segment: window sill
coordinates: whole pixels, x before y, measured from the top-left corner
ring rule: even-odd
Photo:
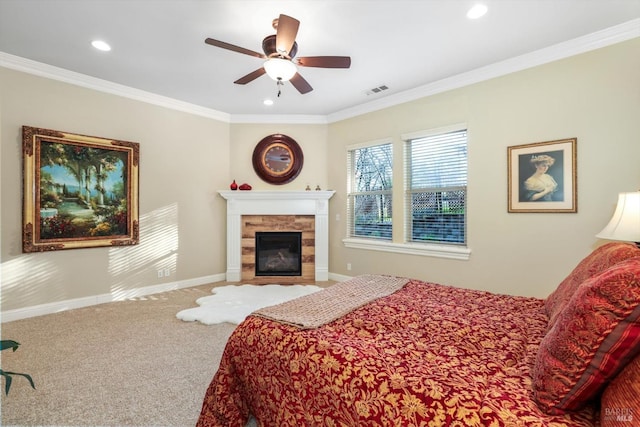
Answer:
[[[371,250],[386,252],[425,256],[462,260],[469,260],[471,251],[468,247],[448,245],[422,244],[414,243],[396,243],[383,241],[363,239],[346,238],[342,240],[345,247],[349,248]]]

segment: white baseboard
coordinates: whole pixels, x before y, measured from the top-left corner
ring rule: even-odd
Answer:
[[[12,310],[8,310],[1,313],[1,323],[43,315],[55,313],[89,306],[118,301],[174,290],[217,282],[225,281],[225,273],[207,276],[143,287],[111,293],[44,304]]]
[[[339,274],[333,273],[329,273],[329,280],[332,280],[340,282],[348,280],[354,277],[352,276],[341,275]]]
[[[124,291],[120,291],[116,294],[111,293],[38,305],[12,310],[3,311],[0,315],[1,323],[3,323],[49,314],[106,303],[134,298],[174,290],[218,282],[226,280],[226,273],[220,273],[191,279],[132,289]],[[333,273],[329,273],[329,280],[340,281],[346,281],[353,277]]]

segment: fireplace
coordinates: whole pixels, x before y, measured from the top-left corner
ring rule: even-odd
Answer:
[[[328,258],[329,200],[335,191],[232,191],[222,190],[218,192],[227,202],[227,264],[226,281],[262,284],[267,283],[309,283],[328,280]],[[301,240],[302,276],[255,276],[255,232],[293,231],[302,233]]]
[[[302,276],[302,232],[255,232],[255,276]]]

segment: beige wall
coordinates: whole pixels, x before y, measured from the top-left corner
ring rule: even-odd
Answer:
[[[307,184],[314,188],[319,184],[323,190],[327,190],[327,172],[326,168],[327,154],[327,125],[275,124],[233,124],[231,128],[231,179],[235,179],[238,184],[248,183],[256,190],[281,190],[300,191],[305,189]],[[303,152],[304,161],[302,170],[296,179],[289,183],[275,186],[261,180],[255,172],[252,165],[252,156],[256,144],[265,137],[276,133],[288,135],[299,144]]]
[[[349,276],[369,272],[404,275],[454,285],[522,295],[546,296],[581,258],[602,242],[593,237],[609,220],[619,192],[640,189],[640,120],[640,38],[628,42],[442,94],[327,125],[273,124],[233,124],[184,113],[6,69],[0,67],[0,185],[1,289],[2,311],[111,293],[116,296],[132,289],[223,274],[226,268],[225,203],[216,190],[227,189],[231,180],[250,183],[255,189],[302,190],[307,184],[337,191],[330,203],[330,273]],[[466,121],[469,131],[469,207],[468,230],[471,257],[468,262],[345,248],[342,243],[346,226],[346,145],[389,137],[399,144],[399,134]],[[29,125],[91,135],[135,141],[141,144],[140,183],[141,244],[130,248],[97,248],[33,254],[21,254],[21,181],[20,126]],[[578,137],[578,214],[507,214],[507,146],[571,137]],[[252,169],[251,154],[258,141],[271,133],[285,133],[298,141],[305,153],[304,169],[293,183],[275,187],[261,181]],[[157,279],[157,268],[171,268],[171,278]]]
[[[217,195],[216,190],[227,187],[229,174],[229,124],[225,123],[6,69],[0,68],[1,206],[2,311],[108,294],[116,297],[136,288],[203,277],[224,272],[226,263],[225,222],[225,203]],[[140,142],[140,245],[124,248],[97,248],[26,254],[21,254],[21,167],[21,125],[27,125],[89,135]],[[159,280],[157,276],[157,268],[170,268],[171,276]]]
[[[513,294],[546,297],[583,256],[603,242],[593,236],[604,227],[613,211],[618,192],[639,190],[640,184],[640,38],[624,43],[391,108],[332,124],[329,128],[328,184],[338,190],[331,203],[330,271],[337,274],[352,275],[368,272],[403,275],[448,284]],[[468,243],[472,253],[469,261],[461,261],[345,248],[340,240],[345,236],[346,200],[345,146],[351,144],[391,137],[398,146],[394,153],[401,157],[400,134],[455,124],[466,121],[469,130]],[[516,145],[577,137],[578,214],[507,213],[507,146]],[[394,186],[402,189],[402,175],[394,175]],[[394,203],[394,213],[399,216],[401,204]],[[351,263],[352,271],[346,271],[346,263]],[[399,167],[401,159],[396,158],[395,164]]]

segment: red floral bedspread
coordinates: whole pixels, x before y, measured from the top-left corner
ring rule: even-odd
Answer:
[[[252,413],[261,426],[526,426],[596,426],[597,414],[592,406],[570,415],[552,416],[543,414],[532,400],[530,373],[538,346],[545,332],[548,319],[544,313],[543,300],[494,294],[411,280],[403,289],[355,310],[341,318],[317,329],[302,329],[255,316],[248,317],[234,332],[228,342],[219,368],[206,393],[198,426],[243,427]]]

